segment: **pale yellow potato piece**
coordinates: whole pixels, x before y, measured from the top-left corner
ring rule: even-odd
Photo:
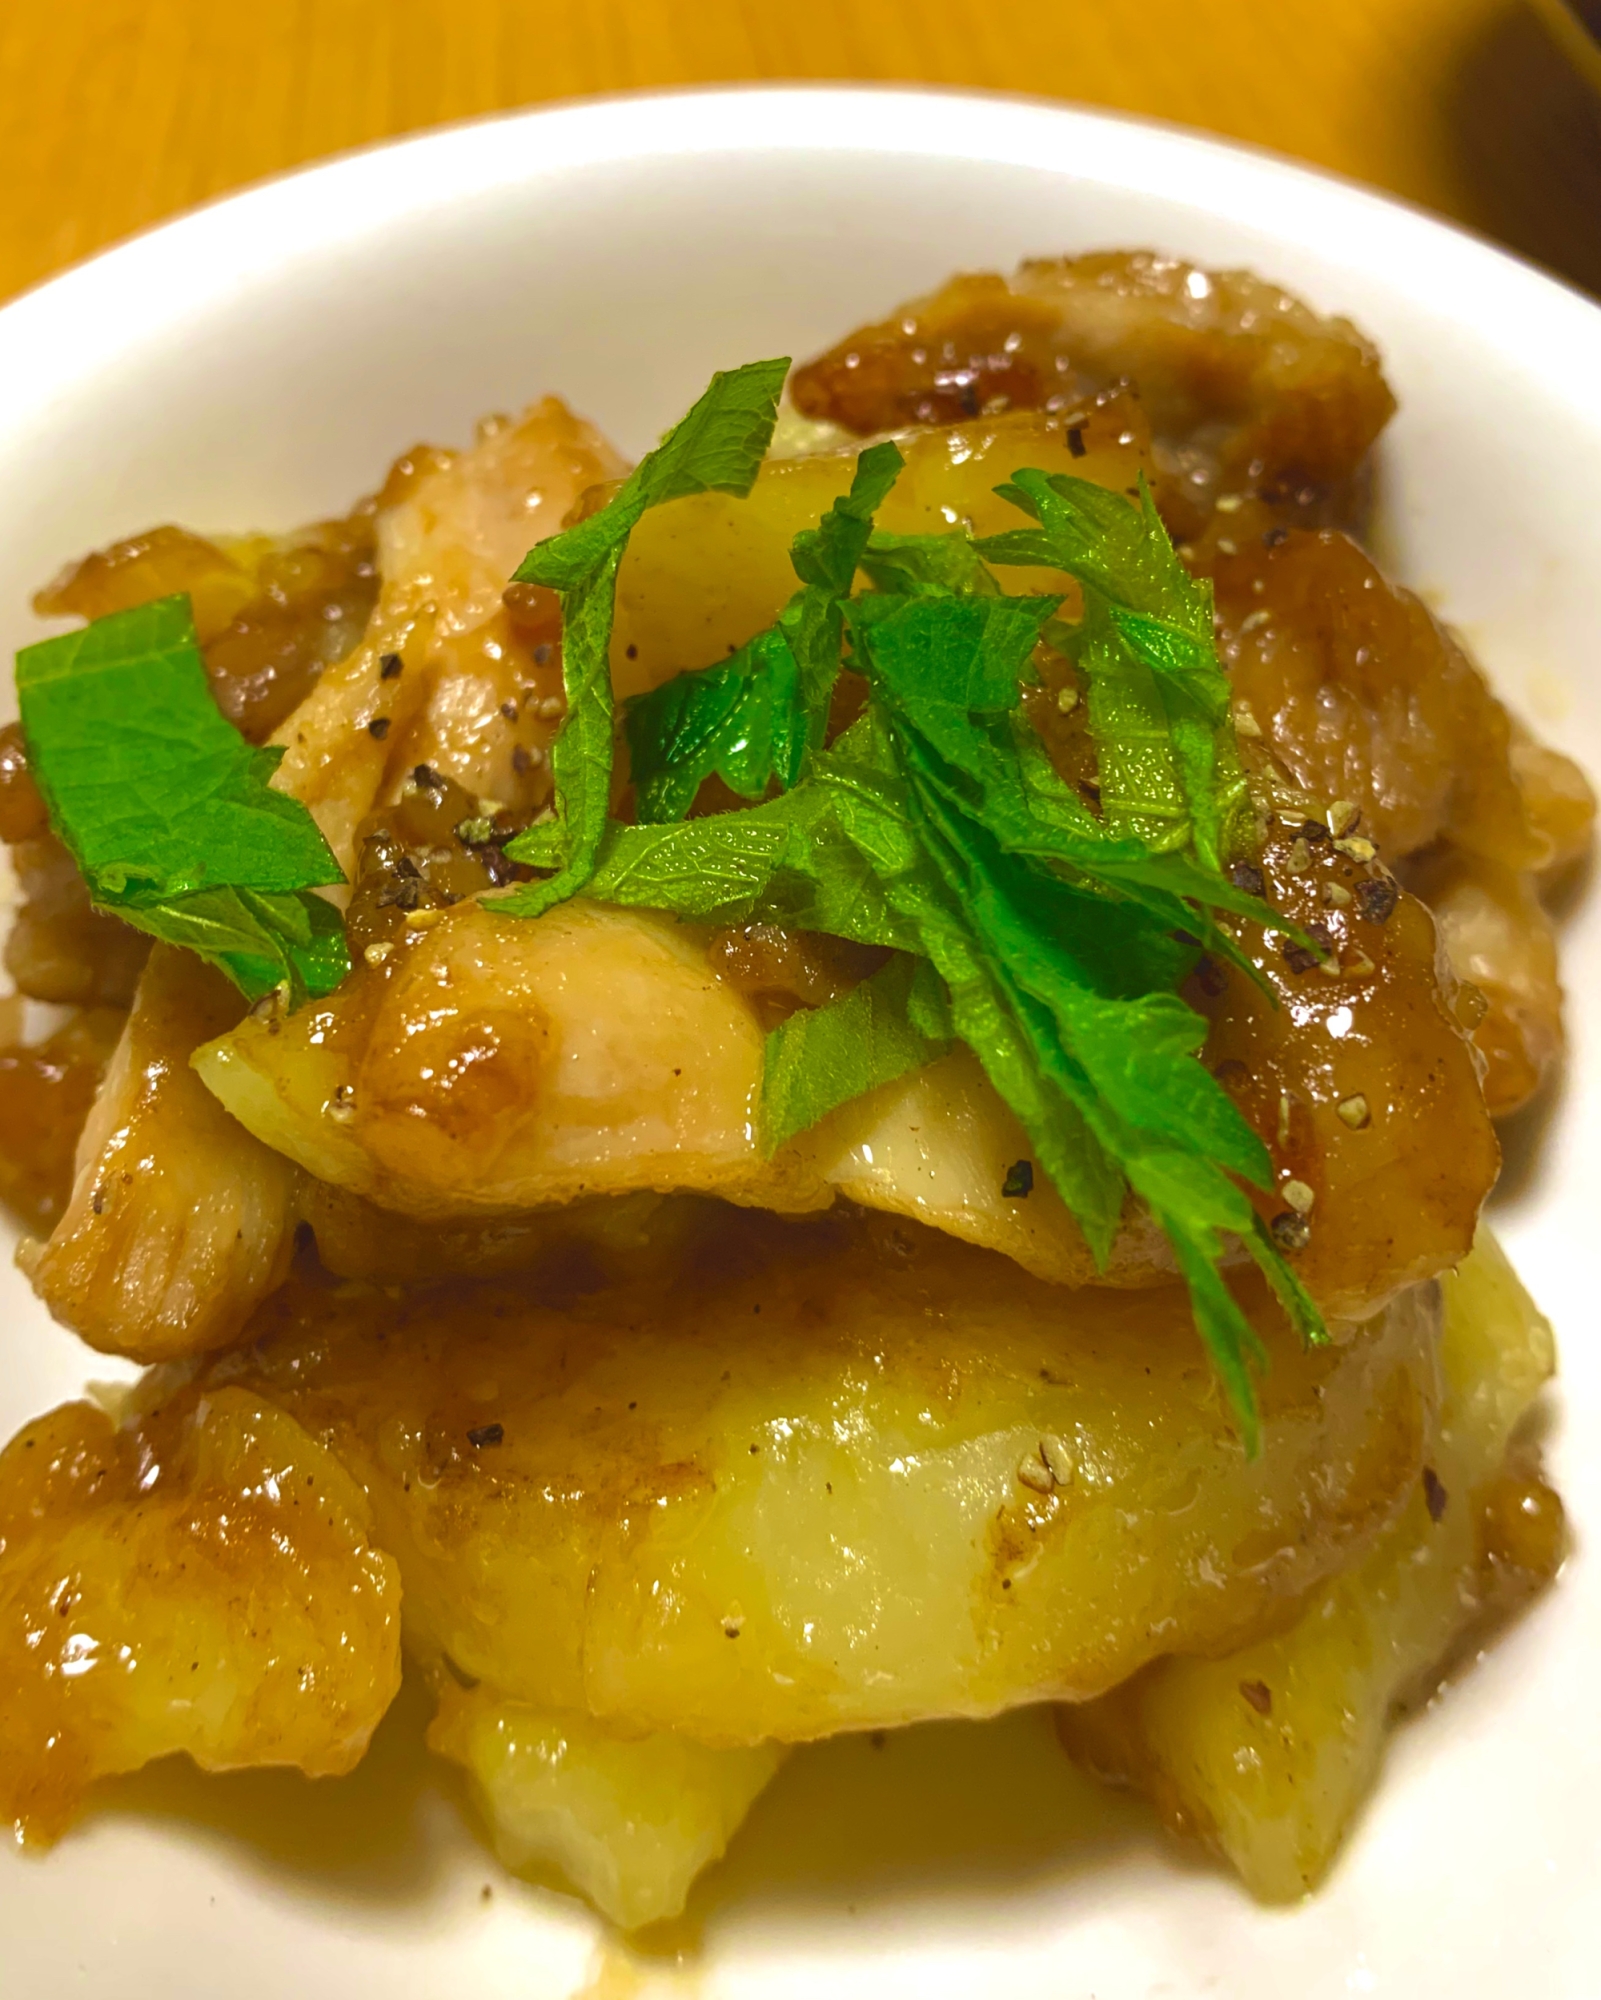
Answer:
[[[208,1771],[284,1763],[318,1776],[352,1769],[400,1684],[399,1579],[394,1561],[371,1545],[372,1511],[350,1474],[285,1412],[244,1389],[216,1386],[201,1396],[189,1391],[120,1430],[101,1408],[69,1403],[28,1425],[0,1454],[0,1820],[28,1838],[53,1838],[94,1779],[182,1750]]]
[[[189,955],[158,944],[146,962],[132,1011],[80,1139],[72,1198],[47,1242],[24,1249],[23,1265],[51,1314],[101,1350],[150,1362],[227,1345],[287,1269],[300,1174],[294,1164],[236,1123],[194,1075],[189,1059],[195,1046],[237,1020],[244,1003],[223,976]]]
[[[730,1839],[783,1760],[784,1749],[776,1744],[717,1750],[671,1734],[622,1737],[582,1715],[554,1715],[480,1687],[471,1691],[449,1686],[427,1737],[432,1748],[466,1768],[474,1797],[502,1863],[514,1871],[553,1867],[620,1928],[631,1929],[680,1915],[694,1880],[724,1853]]]
[[[792,540],[849,489],[862,442],[853,439],[847,448],[767,461],[747,498],[711,493],[678,499],[647,513],[635,529],[619,573],[611,657],[613,685],[621,697],[650,689],[683,670],[714,664],[770,624],[800,584],[789,557]],[[879,529],[896,534],[948,532],[958,524],[984,535],[1031,526],[1028,517],[993,490],[1024,466],[1073,475],[1122,492],[1134,489],[1141,470],[1150,471],[1147,427],[1135,399],[1120,393],[1091,408],[1070,412],[1082,451],[1074,454],[1064,413],[1017,412],[904,435],[897,440],[908,462],[876,518]],[[1050,572],[1008,568],[996,574],[1005,589],[1074,591],[1067,580]]]
[[[422,1657],[547,1711],[587,1713],[624,1734],[669,1731],[728,1748],[1101,1692],[1170,1646],[1232,1646],[1370,1544],[1419,1475],[1433,1409],[1435,1292],[1418,1288],[1344,1345],[1303,1354],[1254,1279],[1243,1295],[1271,1350],[1260,1457],[1248,1460],[1178,1289],[1073,1292],[1035,1282],[1006,1261],[902,1222],[792,1221],[715,1209],[671,1284],[659,1279],[554,1304],[509,1285],[460,1285],[404,1299],[290,1283],[257,1315],[251,1345],[215,1369],[289,1409],[359,1477],[405,1580],[408,1641]]]
[[[1317,1887],[1376,1778],[1396,1708],[1426,1689],[1497,1588],[1486,1550],[1486,1522],[1512,1432],[1556,1366],[1552,1334],[1486,1228],[1459,1273],[1444,1279],[1445,1313],[1440,1355],[1446,1392],[1427,1467],[1394,1524],[1364,1561],[1321,1586],[1290,1630],[1220,1659],[1163,1659],[1101,1701],[1059,1712],[1064,1739],[1079,1760],[1147,1790],[1170,1826],[1199,1834],[1234,1865],[1253,1894],[1268,1902],[1289,1901]],[[1548,1490],[1523,1475],[1513,1475],[1512,1507],[1545,1515],[1544,1548],[1560,1552],[1560,1507]]]

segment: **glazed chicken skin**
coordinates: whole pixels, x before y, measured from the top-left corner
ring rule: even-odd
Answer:
[[[790,545],[850,488],[862,439],[894,435],[906,464],[877,520],[889,534],[1004,533],[1022,518],[995,489],[1025,466],[1155,498],[1189,571],[1212,586],[1251,824],[1229,872],[1284,924],[1226,918],[1240,962],[1202,957],[1183,992],[1207,1027],[1201,1058],[1268,1150],[1259,1216],[1329,1324],[1328,1343],[1303,1347],[1238,1248],[1223,1275],[1265,1351],[1255,1455],[1199,1344],[1170,1243],[1132,1196],[1103,1266],[1045,1173],[1017,1191],[1030,1140],[965,1044],[845,1104],[770,1153],[760,1134],[769,1031],[852,992],[888,954],[764,923],[680,920],[577,897],[528,922],[495,913],[494,893],[527,876],[504,847],[551,806],[550,749],[564,717],[560,600],[511,576],[528,546],[603,505],[627,467],[596,430],[549,397],[453,451],[416,447],[344,522],[225,542],[165,527],[85,558],[40,595],[40,610],[91,617],[186,590],[216,702],[249,738],[285,752],[274,782],[309,808],[344,870],[350,975],[305,1005],[247,1004],[220,974],[97,913],[45,814],[18,730],[0,733],[0,818],[25,898],[8,947],[0,1122],[21,1136],[0,1187],[36,1232],[19,1254],[42,1301],[96,1348],[155,1365],[114,1411],[77,1403],[38,1420],[0,1453],[0,1810],[31,1838],[54,1838],[96,1778],[181,1749],[209,1769],[278,1762],[335,1774],[359,1758],[410,1660],[437,1702],[431,1745],[462,1766],[509,1866],[554,1864],[624,1926],[675,1914],[794,1742],[1057,1699],[1071,1751],[1213,1842],[1261,1896],[1297,1894],[1321,1875],[1372,1776],[1388,1722],[1487,1608],[1549,1577],[1563,1556],[1562,1514],[1516,1432],[1554,1362],[1549,1333],[1478,1220],[1500,1163],[1493,1119],[1527,1101],[1561,1060],[1561,991],[1543,889],[1587,851],[1595,802],[1581,773],[1510,719],[1458,641],[1359,546],[1371,448],[1395,405],[1369,342],[1261,279],[1146,253],[1100,253],[954,279],[791,374],[791,413],[749,494],[690,493],[644,515],[620,565],[609,666],[620,699],[721,661],[776,618],[796,585]],[[1095,745],[1067,656],[1042,649],[1022,707],[1061,777],[1099,811]],[[997,585],[1083,604],[1070,578],[1014,567]],[[849,726],[864,684],[844,673],[830,730]],[[635,802],[622,748],[610,804],[626,822]],[[30,999],[73,1010],[30,1041]]]

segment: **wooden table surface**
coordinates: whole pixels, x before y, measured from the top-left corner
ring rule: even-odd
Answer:
[[[0,0],[0,298],[158,219],[239,185],[326,154],[443,121],[600,91],[756,79],[898,80],[993,87],[1125,108],[1261,144],[1378,185],[1452,216],[1601,292],[1601,117],[1523,0]]]

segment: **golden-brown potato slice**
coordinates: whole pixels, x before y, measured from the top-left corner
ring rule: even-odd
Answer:
[[[723,1748],[1000,1708],[1065,1692],[1085,1697],[1121,1680],[1160,1649],[1234,1644],[1370,1543],[1420,1474],[1434,1401],[1434,1291],[1420,1287],[1343,1346],[1302,1353],[1254,1277],[1241,1292],[1270,1349],[1260,1457],[1247,1459],[1178,1290],[1070,1292],[1034,1282],[1008,1263],[907,1224],[781,1221],[722,1210],[676,1277],[548,1304],[511,1285],[456,1286],[397,1300],[361,1288],[288,1285],[257,1314],[250,1347],[217,1362],[211,1376],[280,1403],[336,1453],[369,1491],[379,1540],[401,1563],[409,1644],[424,1657],[544,1710],[587,1713],[621,1733],[676,1732]]]
[[[1063,1737],[1077,1759],[1148,1791],[1169,1826],[1200,1835],[1235,1866],[1252,1892],[1267,1901],[1292,1900],[1318,1885],[1374,1779],[1396,1708],[1429,1688],[1462,1636],[1491,1603],[1548,1579],[1563,1555],[1561,1502],[1530,1470],[1506,1463],[1508,1440],[1556,1364],[1551,1332],[1486,1230],[1469,1260],[1445,1283],[1444,1404],[1427,1466],[1399,1518],[1364,1562],[1322,1586],[1290,1630],[1220,1659],[1163,1659],[1100,1701],[1059,1712]]]
[[[667,1733],[623,1737],[582,1715],[557,1715],[499,1695],[484,1685],[468,1691],[449,1683],[428,1736],[430,1747],[465,1767],[496,1851],[508,1869],[556,1868],[609,1919],[628,1930],[680,1915],[695,1878],[724,1852],[731,1837],[784,1758],[779,1744],[719,1750]]]
[[[122,1429],[92,1404],[68,1404],[27,1426],[0,1454],[0,1819],[32,1839],[58,1834],[92,1780],[182,1750],[207,1770],[290,1763],[312,1775],[345,1772],[357,1762],[399,1685],[399,1580],[392,1560],[371,1545],[371,1510],[350,1475],[281,1410],[236,1387],[184,1395]]]
[[[187,953],[158,945],[149,958],[136,1001],[79,1142],[72,1196],[46,1243],[27,1247],[23,1265],[51,1314],[98,1348],[148,1362],[198,1352],[230,1342],[288,1266],[298,1169],[239,1125],[202,1085],[188,1059],[196,1046],[236,1022],[244,1002],[223,977]]]

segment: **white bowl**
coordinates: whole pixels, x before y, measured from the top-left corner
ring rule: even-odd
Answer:
[[[342,507],[415,438],[462,439],[476,415],[555,390],[636,451],[682,410],[715,367],[774,352],[807,353],[956,268],[1009,267],[1020,255],[1146,243],[1211,263],[1252,265],[1375,335],[1402,407],[1382,449],[1386,553],[1464,631],[1510,701],[1601,772],[1601,311],[1532,270],[1419,214],[1268,158],[1151,126],[1025,102],[916,92],[756,90],[613,100],[449,130],[335,162],[232,198],[109,253],[0,311],[0,625],[7,648],[35,634],[27,596],[67,555],[150,522],[277,527]],[[702,1892],[699,1994],[954,1994],[1321,1996],[1590,1996],[1601,1990],[1595,1661],[1601,1654],[1601,1573],[1584,1543],[1601,1510],[1601,1358],[1589,1324],[1601,1135],[1600,908],[1589,908],[1566,939],[1574,1056],[1541,1152],[1499,1204],[1498,1224],[1563,1339],[1562,1426],[1553,1453],[1580,1545],[1558,1585],[1471,1675],[1396,1739],[1379,1793],[1327,1888],[1290,1913],[1255,1909],[1230,1879],[1169,1849],[1141,1808],[1099,1805],[1054,1748],[1043,1718],[920,1730],[876,1753],[858,1739],[799,1754]],[[442,1789],[397,1754],[353,1785],[378,1822],[366,1832],[337,1789],[281,1778],[143,1781],[40,1861],[0,1856],[0,1986],[10,1996],[248,1996],[567,1995],[615,1950],[573,1900],[507,1880],[462,1829]],[[0,1432],[113,1368],[55,1329],[11,1272],[0,1281]],[[688,1992],[668,1965],[604,1990]]]

